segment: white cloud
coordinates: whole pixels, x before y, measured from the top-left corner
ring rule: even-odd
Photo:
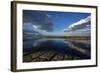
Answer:
[[[75,28],[79,26],[84,25],[84,24],[89,22],[90,20],[91,22],[91,16],[89,16],[85,18],[80,20],[79,21],[72,24],[66,29],[63,30],[66,31],[70,31]],[[91,25],[87,25],[87,27],[89,26]]]
[[[77,22],[72,24],[68,27],[70,29],[76,27],[80,25],[84,25],[83,24],[88,22],[91,21],[91,16],[89,16],[85,18],[80,20],[80,21]]]
[[[72,31],[70,30],[72,29],[82,25],[84,25],[84,23],[86,23],[90,21],[91,21],[91,16],[89,16],[85,18],[78,21],[78,22],[71,24],[67,29],[63,29],[67,32],[57,32],[59,33],[55,32],[48,32],[44,30],[40,29],[42,27],[39,25],[34,25],[30,24],[30,27],[31,27],[31,25],[33,30],[40,33],[44,36],[90,36],[91,32],[89,31],[91,30],[90,27],[91,25],[90,24],[85,26],[87,27],[83,29],[79,29]],[[25,27],[28,27],[29,26],[29,24],[27,24],[28,26]],[[33,28],[34,28],[35,29],[33,29]]]
[[[32,27],[37,29],[38,27],[36,25],[32,25],[34,26]]]
[[[42,26],[39,25],[33,25],[33,28],[38,29]]]

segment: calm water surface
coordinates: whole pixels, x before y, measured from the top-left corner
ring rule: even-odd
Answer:
[[[89,51],[91,51],[90,47],[91,49],[90,45],[91,47],[90,40],[67,40],[59,38],[42,38],[40,39],[32,39],[24,40],[23,47],[23,51],[24,53],[28,52],[28,53],[40,51],[54,51],[60,53],[67,54],[73,56],[77,56],[81,58],[79,59],[90,59],[91,57],[91,52]]]

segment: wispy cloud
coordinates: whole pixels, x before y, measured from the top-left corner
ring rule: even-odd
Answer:
[[[85,18],[80,20],[79,21],[72,24],[66,29],[64,29],[64,31],[68,31],[73,29],[79,26],[84,25],[84,24],[89,22],[90,20],[91,22],[91,16],[89,16]]]
[[[36,26],[34,22],[34,26],[32,23],[24,23],[24,25],[23,29],[27,30],[31,30],[30,29],[34,31],[39,33],[44,36],[90,36],[91,32],[89,31],[91,30],[90,27],[92,25],[88,24],[87,23],[91,21],[91,16],[89,16],[85,18],[78,21],[78,22],[71,24],[68,28],[64,29],[67,31],[65,32],[48,32],[45,30],[41,29],[41,25],[36,24]],[[85,28],[77,29],[77,27],[83,26],[84,24],[85,26]],[[73,31],[71,30],[76,29]],[[34,33],[34,32],[33,31],[33,33]]]
[[[33,25],[33,28],[39,29],[41,26],[39,25]]]
[[[70,25],[68,28],[73,28],[77,26],[81,25],[90,21],[91,21],[91,16],[89,16],[84,19],[82,19],[79,21]]]
[[[55,32],[47,32],[38,28],[40,26],[37,26],[33,25],[34,30],[35,30],[45,36],[90,36],[91,31],[90,33],[90,26],[92,25],[88,24],[87,26],[86,22],[87,23],[91,21],[91,16],[89,16],[85,18],[80,20],[77,22],[72,24],[66,29],[64,29],[68,31],[64,32],[57,32],[59,33]],[[86,25],[85,28],[77,29],[78,28],[77,27],[85,25],[86,23]],[[72,31],[72,29],[76,29],[77,30]]]

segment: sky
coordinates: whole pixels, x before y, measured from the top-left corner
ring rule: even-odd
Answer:
[[[29,19],[30,18],[27,19],[28,21],[32,19],[32,17],[32,16],[36,18],[33,18],[39,21],[37,22],[41,21],[40,22],[42,21],[42,23],[47,21],[43,19],[45,18],[43,18],[45,14],[46,15],[50,18],[49,20],[53,25],[52,24],[53,28],[52,26],[54,32],[61,32],[65,29],[70,25],[76,22],[78,22],[78,21],[87,17],[90,16],[90,13],[86,13],[72,12],[60,12],[56,11],[58,12],[52,11],[39,11],[25,10],[24,13],[24,15],[26,11],[27,12],[25,16],[30,16],[31,18]],[[39,15],[39,16],[36,15],[40,14]],[[48,27],[50,27],[49,24]],[[44,15],[41,15],[42,14]]]
[[[54,30],[55,32],[64,31],[62,30],[68,27],[68,26],[76,22],[77,22],[82,19],[87,18],[85,17],[90,16],[90,13],[81,13],[77,12],[79,13],[73,12],[45,12],[51,17],[53,24]]]
[[[91,15],[90,13],[86,13],[72,12],[63,12],[47,11],[39,11],[27,10],[23,10],[23,30],[25,31],[29,31],[34,32],[32,31],[38,32],[44,35],[55,36],[53,35],[58,36],[68,36],[66,35],[73,36],[77,35],[84,36],[90,36],[91,32]]]

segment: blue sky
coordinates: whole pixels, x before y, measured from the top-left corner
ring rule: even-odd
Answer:
[[[85,18],[91,14],[89,13],[83,13],[69,12],[45,12],[50,16],[51,16],[52,21],[54,25],[54,31],[61,31],[66,28],[70,25],[80,20]]]
[[[78,21],[87,17],[88,16],[90,16],[90,13],[86,13],[72,12],[62,12],[48,11],[38,11],[26,10],[26,12],[30,12],[29,13],[26,14],[29,16],[31,16],[31,14],[28,14],[31,12],[34,12],[32,14],[35,15],[36,14],[37,15],[37,13],[41,14],[45,14],[49,17],[50,17],[51,20],[50,20],[53,24],[53,30],[54,32],[58,32],[63,31],[63,29],[67,28],[68,26]],[[33,18],[36,19],[37,19],[41,21],[43,19],[41,17],[43,16],[38,16],[39,17],[37,18]],[[36,16],[33,17],[38,17]],[[31,17],[31,19],[32,19],[32,18]],[[48,27],[49,27],[49,26],[48,25]]]

